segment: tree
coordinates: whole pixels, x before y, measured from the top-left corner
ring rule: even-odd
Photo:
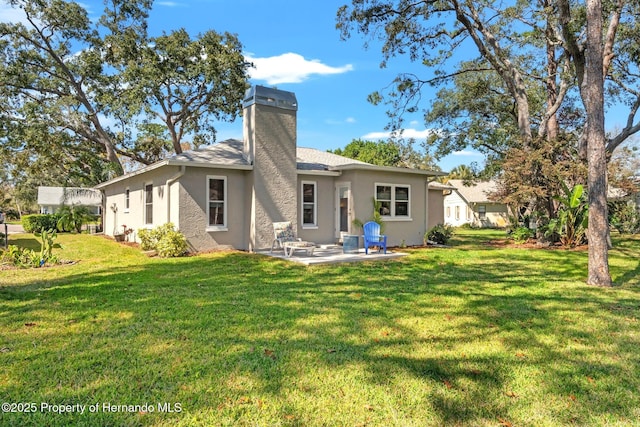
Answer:
[[[600,0],[586,0],[587,12],[586,11],[587,28],[584,79],[580,91],[587,112],[586,137],[587,147],[589,203],[589,212],[588,237],[589,241],[588,284],[602,286],[612,286],[608,262],[608,250],[609,234],[607,204],[607,169],[604,104],[604,76],[603,67],[604,51],[602,41],[603,18],[602,13],[602,4]]]
[[[411,59],[420,61],[435,72],[435,77],[426,80],[410,73],[398,76],[388,97],[398,127],[403,111],[417,112],[422,86],[449,83],[455,76],[465,73],[495,72],[513,103],[513,116],[518,135],[516,145],[526,149],[544,149],[544,142],[558,137],[558,112],[571,88],[578,88],[587,113],[587,120],[580,146],[589,140],[594,151],[589,154],[589,196],[594,205],[590,207],[597,218],[590,223],[589,283],[607,283],[608,270],[606,256],[601,247],[608,230],[601,211],[606,209],[606,178],[601,162],[625,139],[640,129],[635,115],[640,107],[640,92],[635,89],[639,80],[637,39],[639,34],[635,21],[640,6],[637,2],[607,1],[604,9],[607,15],[607,30],[598,34],[599,52],[589,52],[588,46],[595,42],[595,31],[587,16],[598,19],[602,28],[603,5],[589,0],[585,3],[563,0],[521,1],[508,6],[495,2],[464,2],[457,0],[411,2],[407,0],[387,1],[353,0],[351,7],[343,6],[338,12],[338,27],[346,39],[353,28],[366,35],[383,35],[383,65],[394,55],[408,53]],[[590,91],[584,92],[586,78],[598,88],[603,88],[593,70],[600,68],[603,76],[609,76],[609,94],[616,100],[625,100],[630,107],[627,124],[621,133],[609,139],[596,142],[600,137],[599,95]],[[448,63],[456,50],[469,48],[471,43],[478,53],[475,69]],[[536,91],[530,91],[530,81],[544,82],[544,103],[534,103]],[[376,104],[385,98],[376,91],[369,99]],[[586,43],[583,35],[585,30],[591,36]],[[596,270],[601,271],[601,278],[595,278]],[[619,52],[623,61],[614,60]],[[616,38],[619,29],[622,37]],[[538,111],[536,105],[543,105]]]
[[[5,102],[0,107],[0,128],[10,129],[0,136],[0,142],[15,152],[33,148],[38,154],[62,150],[65,154],[61,160],[77,164],[82,157],[83,168],[91,162],[87,156],[98,158],[109,167],[111,176],[123,173],[121,155],[146,164],[156,161],[159,152],[165,149],[164,140],[155,141],[161,146],[136,145],[134,137],[137,121],[145,122],[140,113],[164,117],[164,122],[173,138],[175,152],[181,152],[180,140],[183,135],[191,132],[195,141],[201,137],[196,134],[206,129],[210,134],[201,138],[202,143],[213,143],[211,118],[221,119],[232,118],[240,109],[238,100],[246,88],[248,63],[241,57],[241,45],[232,35],[218,36],[212,31],[192,41],[183,29],[154,39],[147,34],[146,22],[152,1],[105,0],[105,11],[98,21],[92,21],[79,3],[60,0],[4,0],[24,12],[25,23],[0,23],[0,95]]]
[[[368,141],[359,139],[355,139],[342,149],[329,150],[329,152],[346,157],[377,165],[382,166],[396,166],[401,160],[400,151],[397,145],[380,141]]]
[[[440,170],[433,158],[427,154],[423,154],[417,151],[413,148],[415,141],[411,140],[407,143],[402,144],[392,141],[371,141],[356,139],[342,149],[328,150],[329,152],[346,157],[381,166],[387,166],[420,169]]]
[[[135,89],[143,103],[144,110],[151,120],[160,120],[166,126],[176,153],[182,153],[181,143],[184,135],[192,135],[195,146],[212,143],[215,139],[214,120],[224,120],[233,121],[242,108],[242,102],[245,91],[248,87],[246,70],[251,64],[245,60],[242,51],[242,46],[236,36],[226,33],[222,35],[210,30],[192,41],[186,30],[182,29],[150,39],[150,44],[139,47],[138,60],[125,65],[125,81]],[[131,58],[127,55],[124,59],[129,62]]]
[[[476,173],[470,166],[464,165],[458,165],[452,169],[447,176],[447,181],[451,179],[455,179],[468,181],[472,180],[477,177]]]
[[[105,124],[105,118],[113,114],[110,100],[121,98],[124,89],[117,75],[108,73],[103,63],[104,40],[93,26],[86,11],[78,3],[59,0],[38,1],[34,0],[10,0],[9,4],[24,11],[26,23],[0,24],[0,32],[2,64],[0,71],[0,94],[8,101],[3,110],[3,121],[14,127],[42,123],[50,134],[69,134],[79,137],[109,161],[113,166],[115,173],[122,174],[122,169],[117,153],[114,135]],[[113,25],[146,18],[149,2],[134,2],[123,0],[113,0],[110,19]],[[146,34],[140,34],[140,39],[146,39]]]

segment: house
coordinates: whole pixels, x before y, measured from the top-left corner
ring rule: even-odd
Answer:
[[[449,180],[448,184],[455,188],[447,192],[444,198],[444,216],[446,224],[454,226],[460,226],[464,224],[469,224],[480,227],[506,227],[509,223],[508,217],[509,213],[508,208],[506,204],[490,200],[489,195],[497,190],[497,186],[495,181],[490,181],[478,182],[472,185],[465,185],[463,180]]]
[[[427,187],[441,172],[377,166],[319,150],[297,146],[297,100],[294,93],[256,85],[247,91],[243,104],[243,140],[225,140],[208,147],[183,153],[96,186],[105,196],[104,233],[111,235],[121,232],[124,226],[134,229],[149,228],[171,222],[184,234],[193,250],[200,251],[228,247],[251,251],[271,248],[273,240],[273,222],[291,221],[299,238],[321,244],[336,243],[344,234],[361,234],[353,223],[354,218],[365,222],[373,215],[373,199],[380,201],[390,245],[422,244],[425,231],[439,219],[442,208],[442,191]]]
[[[45,214],[52,214],[58,212],[62,206],[69,206],[78,205],[87,207],[91,214],[98,215],[101,213],[102,199],[102,192],[94,189],[71,187],[59,187],[39,186],[38,191],[37,202],[40,208],[40,213]]]

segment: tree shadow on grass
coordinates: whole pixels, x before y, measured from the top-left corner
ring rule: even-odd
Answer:
[[[633,420],[633,408],[623,402],[640,388],[638,375],[625,369],[624,362],[637,362],[637,326],[629,320],[638,306],[637,294],[629,290],[612,293],[575,285],[583,273],[584,254],[568,254],[551,262],[555,254],[533,269],[527,251],[509,252],[509,256],[468,260],[458,252],[451,256],[426,250],[401,261],[314,267],[304,267],[255,255],[240,253],[193,257],[180,260],[150,260],[147,264],[100,269],[0,290],[3,333],[0,348],[10,349],[2,357],[3,394],[16,401],[27,398],[72,403],[106,401],[122,404],[142,402],[180,402],[186,411],[181,414],[100,413],[94,416],[47,417],[49,426],[76,423],[128,424],[173,423],[192,416],[204,423],[284,423],[292,410],[307,424],[340,423],[340,413],[350,411],[373,424],[417,423],[428,418],[432,425],[497,423],[500,418],[521,426],[529,423],[527,408],[535,404],[542,422],[587,423],[591,419]],[[391,402],[396,414],[371,404],[368,400]],[[583,410],[567,411],[573,395]],[[24,415],[10,415],[15,422],[35,420]],[[571,285],[564,288],[553,283],[560,277]],[[264,410],[264,400],[277,408],[270,412]],[[617,394],[611,392],[613,383],[621,384]],[[534,385],[522,384],[529,374]]]

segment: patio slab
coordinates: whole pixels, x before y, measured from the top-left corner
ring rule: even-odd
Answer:
[[[263,251],[258,251],[257,253],[306,265],[330,264],[339,263],[371,261],[394,259],[408,255],[405,253],[389,250],[388,249],[386,254],[369,250],[369,254],[365,254],[364,249],[359,249],[358,253],[343,253],[342,246],[333,246],[325,247],[319,246],[314,250],[313,255],[308,255],[303,251],[297,251],[290,257],[286,257],[282,249],[275,250],[271,254],[269,250]]]

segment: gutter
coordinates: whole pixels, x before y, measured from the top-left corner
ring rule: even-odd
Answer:
[[[167,180],[165,185],[167,186],[165,190],[167,195],[167,223],[171,222],[171,197],[170,186],[174,183],[185,174],[186,170],[186,166],[182,165],[179,172],[175,175]],[[179,225],[175,223],[176,227]]]

